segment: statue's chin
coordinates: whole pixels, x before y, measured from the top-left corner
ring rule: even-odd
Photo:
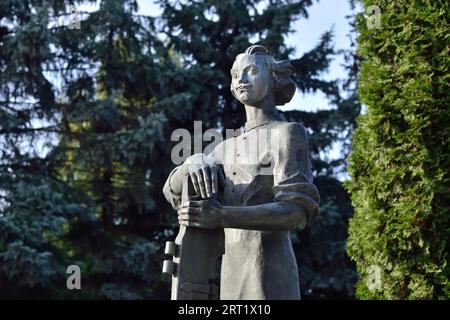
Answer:
[[[261,103],[250,99],[239,99],[240,102],[245,105],[248,106],[256,108],[261,108]]]
[[[256,104],[254,100],[255,99],[251,99],[247,96],[249,95],[246,95],[239,97],[239,101],[243,104],[251,106],[254,104]]]
[[[237,96],[237,98],[241,103],[245,105],[250,106],[257,108],[260,107],[260,106],[264,99],[266,99],[267,95],[262,98],[258,94],[258,98],[255,98],[254,94],[253,96],[246,92],[242,94]]]

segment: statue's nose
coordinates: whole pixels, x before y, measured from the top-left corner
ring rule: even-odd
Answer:
[[[247,83],[248,81],[248,77],[246,72],[242,72],[239,77],[238,79],[238,83],[241,84]]]

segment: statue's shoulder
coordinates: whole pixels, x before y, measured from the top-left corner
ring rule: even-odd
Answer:
[[[223,140],[216,144],[212,150],[211,148],[209,152],[206,152],[208,155],[210,157],[217,162],[219,162],[224,158],[227,147],[227,145],[235,139],[235,137],[231,137]]]
[[[300,123],[296,122],[280,121],[275,124],[273,128],[277,130],[282,138],[287,138],[285,139],[291,138],[295,140],[301,140],[306,139],[307,133],[307,132],[304,126]]]

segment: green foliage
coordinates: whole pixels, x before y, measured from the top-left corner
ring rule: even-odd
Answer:
[[[156,238],[160,231],[148,227],[158,223],[156,204],[159,200],[151,195],[160,193],[162,179],[155,178],[151,169],[160,155],[156,150],[165,138],[163,128],[168,118],[154,106],[158,94],[170,96],[170,91],[160,92],[158,74],[171,71],[170,67],[162,67],[157,55],[149,55],[149,49],[162,51],[160,42],[155,37],[151,19],[133,15],[137,8],[135,1],[102,1],[99,10],[82,16],[82,30],[73,30],[53,22],[59,17],[66,16],[67,5],[74,4],[78,6],[88,1],[9,1],[0,3],[0,19],[5,17],[6,24],[0,36],[0,161],[0,197],[0,296],[10,298],[24,297],[73,298],[158,298],[162,293],[158,286],[160,279],[160,248]],[[80,265],[83,287],[82,291],[69,291],[65,288],[66,268],[72,264]]]
[[[183,123],[181,127],[192,129],[192,119],[203,121],[204,128],[215,127],[236,128],[244,124],[244,107],[232,97],[230,90],[230,70],[236,54],[243,52],[250,44],[250,39],[264,45],[279,58],[287,58],[292,62],[294,69],[294,80],[300,92],[313,92],[322,91],[337,108],[331,110],[315,112],[297,111],[289,111],[284,113],[288,120],[303,123],[311,134],[310,146],[315,177],[323,203],[330,203],[329,207],[324,206],[317,224],[310,229],[294,234],[294,248],[300,267],[302,298],[307,299],[339,298],[348,299],[353,297],[353,285],[356,279],[356,273],[345,252],[347,221],[352,212],[349,200],[335,174],[345,163],[346,151],[341,158],[331,162],[320,154],[329,149],[336,142],[346,143],[349,139],[360,108],[354,93],[347,99],[342,98],[338,81],[325,81],[321,76],[336,53],[332,44],[332,32],[325,32],[317,42],[316,47],[299,58],[294,57],[294,49],[285,45],[283,35],[292,32],[289,25],[296,19],[307,16],[307,7],[314,2],[309,0],[293,2],[281,0],[269,2],[267,8],[258,10],[257,5],[261,1],[226,1],[208,0],[182,4],[178,1],[166,1],[158,1],[164,8],[163,17],[169,44],[180,56],[185,58],[182,63],[187,71],[187,76],[179,76],[177,83],[184,83],[181,87],[192,95],[193,108],[188,122]],[[340,197],[334,197],[333,193],[340,193]]]
[[[449,22],[449,2],[444,0],[428,1],[371,1],[362,1],[366,6],[378,5],[381,10],[381,28],[369,30],[362,15],[358,18],[359,42],[359,53],[364,59],[359,80],[359,93],[362,101],[367,107],[367,113],[359,119],[353,142],[354,150],[350,159],[351,182],[347,184],[356,212],[351,221],[348,248],[349,255],[357,264],[358,271],[361,277],[357,287],[357,297],[364,299],[448,299],[450,295],[450,268],[448,264],[449,242],[449,182],[450,154],[449,150],[450,114],[449,85],[450,81]],[[373,285],[374,276],[379,278],[379,285]]]
[[[159,19],[137,15],[137,3],[133,0],[102,0],[97,11],[82,14],[81,31],[49,22],[66,15],[67,6],[95,1],[71,1],[10,0],[0,2],[0,34],[0,206],[0,297],[12,298],[95,299],[145,299],[169,297],[169,284],[161,278],[162,247],[167,239],[173,239],[177,226],[175,216],[161,193],[162,187],[173,165],[170,159],[170,135],[175,128],[193,129],[193,120],[202,120],[204,129],[212,127],[237,128],[244,123],[244,108],[230,95],[230,72],[234,57],[256,41],[264,45],[281,58],[290,58],[295,69],[295,82],[302,92],[323,91],[337,109],[315,113],[294,111],[285,113],[289,120],[303,122],[312,134],[310,144],[313,154],[313,163],[324,205],[320,222],[310,230],[295,235],[295,252],[299,258],[304,298],[351,298],[355,272],[344,253],[347,221],[351,208],[342,186],[333,174],[344,163],[344,157],[335,161],[320,160],[320,153],[329,149],[335,141],[344,141],[349,137],[337,135],[339,131],[351,132],[359,107],[355,95],[343,100],[337,81],[326,81],[321,78],[334,54],[331,32],[326,32],[312,51],[294,59],[294,50],[285,45],[284,40],[294,20],[307,17],[307,9],[314,1],[261,0],[229,1],[206,0],[191,2],[158,0],[163,13]],[[65,288],[66,268],[72,264],[80,265],[83,289],[70,291]]]
[[[65,283],[65,267],[71,263],[64,251],[70,252],[71,248],[64,238],[68,231],[69,223],[77,221],[88,221],[93,219],[92,213],[85,205],[76,203],[74,197],[70,197],[71,191],[67,187],[36,172],[32,175],[24,173],[20,170],[16,170],[14,178],[1,172],[1,177],[4,187],[9,187],[6,199],[11,204],[3,209],[0,216],[0,282],[2,289],[0,297],[7,298],[14,298],[27,297],[31,292],[24,288],[31,288],[38,289],[48,287],[51,283],[58,282]]]
[[[319,217],[309,230],[297,233],[294,239],[294,247],[298,253],[298,259],[300,266],[300,270],[303,299],[348,299],[354,297],[354,287],[357,277],[354,267],[346,255],[346,244],[348,220],[353,212],[348,195],[343,188],[342,183],[330,177],[320,177],[314,181],[321,193],[321,201]]]

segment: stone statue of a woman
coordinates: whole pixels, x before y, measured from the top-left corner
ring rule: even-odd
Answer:
[[[306,130],[301,124],[287,121],[276,109],[276,105],[282,105],[290,101],[295,91],[295,85],[291,79],[292,67],[289,61],[276,61],[263,46],[254,45],[236,57],[231,72],[232,78],[231,89],[234,95],[245,107],[247,120],[244,133],[224,141],[215,147],[209,155],[195,154],[171,172],[163,190],[167,199],[177,211],[180,225],[204,228],[224,228],[225,240],[225,254],[222,258],[220,299],[300,299],[298,269],[290,238],[290,230],[302,229],[309,225],[318,214],[319,194],[313,182],[308,147]],[[182,180],[185,175],[190,175],[194,187],[201,200],[181,203]],[[223,175],[224,187],[219,201],[211,196],[218,192],[219,178]],[[244,152],[249,149],[241,147],[258,146],[253,152]],[[261,136],[268,137],[261,142]]]

